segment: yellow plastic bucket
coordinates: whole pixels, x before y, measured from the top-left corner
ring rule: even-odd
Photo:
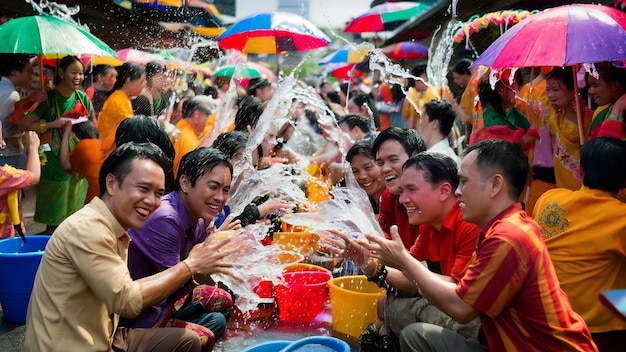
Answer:
[[[332,317],[332,329],[340,336],[344,334],[357,339],[366,327],[377,319],[377,308],[378,300],[382,298],[385,294],[385,290],[379,287],[374,283],[367,281],[366,276],[360,275],[358,276],[345,276],[332,279],[328,282],[330,297]]]

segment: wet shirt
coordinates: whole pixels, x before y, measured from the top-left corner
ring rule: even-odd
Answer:
[[[430,270],[439,274],[446,276],[451,276],[456,281],[460,280],[465,272],[468,261],[472,258],[480,231],[478,226],[463,220],[463,214],[459,206],[458,199],[455,205],[445,219],[439,232],[432,225],[426,224],[420,225],[419,230],[419,236],[410,251],[411,255],[420,261],[426,261]]]
[[[603,291],[626,288],[626,220],[623,215],[626,214],[626,204],[615,198],[608,192],[583,187],[579,190],[555,189],[546,192],[536,203],[533,217],[541,227],[541,232],[560,282],[561,287],[569,297],[574,310],[583,317],[592,333],[616,330],[626,330],[626,321],[611,312],[598,298]]]
[[[122,121],[134,115],[130,97],[123,90],[116,90],[106,100],[98,116],[98,122],[97,124],[99,136],[102,143],[101,148],[103,154],[108,155],[115,149],[115,135],[117,128]]]
[[[130,229],[128,232],[132,240],[129,250],[129,268],[133,279],[138,279],[156,274],[173,266],[186,258],[194,245],[203,241],[207,235],[203,220],[195,221],[185,208],[180,197],[177,192],[171,192],[162,198],[160,207],[150,216],[142,229]],[[160,303],[147,309],[136,318],[135,327],[152,327],[167,313],[171,310],[175,301],[191,291],[192,286],[182,288]]]
[[[36,276],[28,310],[23,351],[111,351],[112,338],[118,324],[119,316],[130,317],[138,316],[143,307],[143,299],[140,284],[132,280],[127,267],[128,246],[130,238],[103,201],[99,198],[94,198],[90,203],[66,219],[56,230],[47,245]]]
[[[480,312],[481,323],[491,351],[596,351],[588,329],[582,318],[572,310],[567,297],[561,289],[546,247],[541,237],[539,226],[522,210],[520,204],[516,203],[503,211],[488,223],[480,236],[476,252],[470,263],[466,273],[457,285],[456,292],[464,300]]]

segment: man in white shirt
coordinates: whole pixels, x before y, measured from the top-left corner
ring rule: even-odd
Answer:
[[[425,141],[428,152],[434,152],[441,153],[450,157],[455,161],[458,167],[460,167],[461,159],[457,156],[455,152],[451,147],[448,140],[448,136],[454,123],[456,116],[453,106],[449,103],[439,100],[431,100],[424,105],[422,116],[418,121],[416,129]]]

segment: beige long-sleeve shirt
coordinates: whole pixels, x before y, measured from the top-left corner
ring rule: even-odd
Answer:
[[[140,284],[131,279],[127,266],[127,255],[130,238],[124,229],[117,221],[107,206],[101,199],[96,197],[87,205],[64,221],[55,232],[48,243],[36,276],[28,310],[23,351],[111,351],[111,344],[120,315],[124,317],[135,317],[141,312],[143,304]]]

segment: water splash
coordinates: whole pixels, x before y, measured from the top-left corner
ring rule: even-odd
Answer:
[[[447,77],[449,69],[448,68],[454,49],[454,37],[457,31],[462,28],[463,23],[453,18],[452,18],[442,31],[440,26],[434,33],[429,50],[429,54],[427,68],[427,73],[429,80],[431,86],[438,87],[448,87],[448,82]],[[445,94],[440,94],[440,97]]]

